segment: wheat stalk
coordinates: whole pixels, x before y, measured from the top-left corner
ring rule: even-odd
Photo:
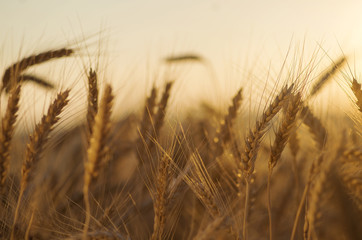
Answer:
[[[268,166],[269,170],[268,173],[267,192],[268,204],[269,226],[269,239],[272,240],[273,236],[272,225],[271,199],[270,192],[271,178],[273,170],[275,166],[279,160],[286,144],[293,128],[294,127],[297,114],[299,112],[301,104],[301,95],[302,94],[298,93],[291,97],[288,105],[286,113],[285,113],[276,135],[273,146],[272,145],[270,157],[268,162]]]
[[[10,95],[8,99],[7,109],[6,110],[5,115],[2,120],[2,125],[0,139],[0,188],[2,193],[4,185],[9,169],[10,162],[10,158],[11,140],[13,135],[15,124],[17,118],[17,114],[19,107],[20,94],[21,90],[21,86],[22,85],[18,84],[10,91]]]
[[[247,239],[247,235],[246,231],[247,225],[247,214],[249,203],[249,199],[250,185],[249,187],[250,178],[254,170],[255,163],[257,156],[258,151],[260,144],[260,142],[266,131],[267,126],[272,119],[279,111],[281,109],[291,93],[294,87],[294,83],[290,86],[286,85],[276,97],[266,110],[262,114],[261,120],[256,122],[256,126],[253,130],[249,130],[249,133],[245,141],[245,148],[239,166],[244,177],[246,185],[245,192],[246,190],[245,199],[244,213],[243,234],[243,239]]]
[[[104,158],[108,152],[108,148],[106,145],[106,140],[108,135],[110,131],[110,118],[113,102],[112,87],[109,85],[107,85],[104,91],[102,100],[97,114],[96,114],[89,146],[87,152],[87,158],[85,162],[84,171],[84,181],[83,190],[84,200],[86,208],[86,217],[83,232],[83,239],[86,239],[88,231],[90,220],[89,188],[92,180],[98,177],[102,164],[104,164]]]
[[[19,208],[22,197],[27,185],[32,179],[31,171],[32,171],[34,167],[39,161],[44,147],[47,142],[48,137],[54,126],[59,120],[59,116],[63,109],[68,103],[68,98],[70,90],[66,90],[66,91],[59,93],[51,105],[49,106],[47,114],[42,117],[41,122],[37,124],[35,128],[34,133],[29,136],[29,142],[26,147],[25,160],[22,167],[22,174],[20,191],[14,217],[14,222],[12,228],[11,235],[11,239],[14,239],[14,233],[15,225],[17,221],[19,213]]]
[[[167,192],[168,184],[170,180],[170,163],[171,159],[164,153],[159,162],[157,178],[156,183],[156,192],[154,202],[154,220],[153,233],[151,237],[152,240],[162,239],[163,235],[166,218],[166,212],[168,200]]]

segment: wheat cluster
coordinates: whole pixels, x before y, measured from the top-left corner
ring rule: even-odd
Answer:
[[[341,76],[348,59],[343,56],[322,73],[318,79],[311,79],[308,71],[279,81],[283,86],[273,88],[266,102],[260,102],[260,114],[254,115],[247,111],[248,102],[244,87],[237,89],[224,114],[200,104],[196,111],[175,122],[169,120],[170,101],[177,90],[176,79],[166,79],[164,88],[153,87],[145,99],[142,111],[130,114],[119,119],[112,115],[117,97],[114,88],[98,75],[97,71],[90,68],[84,78],[88,82],[87,112],[81,125],[53,134],[70,102],[70,90],[59,91],[45,114],[29,135],[21,160],[15,152],[20,144],[14,133],[18,126],[17,122],[23,85],[30,81],[52,92],[55,86],[42,78],[25,73],[27,69],[52,60],[74,56],[75,49],[61,48],[26,57],[8,67],[3,74],[1,94],[9,100],[1,121],[0,149],[0,239],[244,239],[362,239],[362,92],[360,80],[354,75],[344,78],[345,91],[353,104],[352,114],[341,112],[343,124],[326,122],[310,103],[332,79]],[[175,64],[185,61],[204,61],[196,54],[167,57],[166,63]]]

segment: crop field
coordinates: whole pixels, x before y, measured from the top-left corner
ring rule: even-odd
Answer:
[[[258,101],[251,103],[250,87],[241,85],[227,101],[229,106],[221,110],[206,102],[193,102],[193,111],[186,111],[177,117],[169,113],[174,111],[170,103],[175,95],[180,95],[176,79],[166,79],[160,84],[154,84],[143,100],[140,109],[117,118],[114,114],[118,94],[111,82],[105,82],[97,68],[84,64],[85,71],[81,78],[86,82],[87,98],[82,104],[87,107],[81,123],[63,129],[61,123],[71,117],[66,111],[72,103],[72,89],[59,89],[47,80],[32,74],[27,70],[73,57],[79,49],[64,47],[20,57],[18,61],[4,67],[1,83],[2,110],[0,140],[0,239],[122,239],[126,240],[157,239],[240,239],[245,240],[270,239],[362,239],[362,98],[361,79],[354,73],[353,60],[344,55],[337,59],[331,59],[330,66],[315,73],[315,61],[289,68],[268,84],[253,84]],[[42,91],[54,92],[44,115],[26,133],[25,137],[15,134],[20,127],[19,119],[23,117],[21,101],[29,84]],[[342,89],[351,109],[340,109],[327,117],[314,99],[325,96],[325,90],[332,85]],[[168,65],[204,61],[199,55],[183,54],[166,57]]]

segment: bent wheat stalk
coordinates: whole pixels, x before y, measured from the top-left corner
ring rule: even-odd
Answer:
[[[1,91],[6,90],[8,93],[11,88],[11,84],[15,84],[11,82],[13,82],[22,80],[21,74],[24,71],[28,68],[35,65],[41,64],[50,60],[65,57],[70,56],[74,53],[74,49],[63,48],[56,50],[54,50],[47,51],[36,55],[32,55],[21,60],[15,63],[6,69],[2,78],[2,83],[3,85]]]

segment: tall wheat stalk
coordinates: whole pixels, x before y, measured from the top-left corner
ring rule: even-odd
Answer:
[[[47,114],[42,117],[41,122],[37,124],[35,128],[34,133],[29,136],[29,142],[26,148],[25,160],[22,167],[22,174],[20,190],[16,207],[14,216],[14,220],[11,232],[11,239],[13,240],[15,236],[15,226],[17,222],[19,214],[19,209],[23,194],[28,184],[32,179],[33,177],[31,173],[34,167],[39,161],[41,157],[44,147],[48,140],[48,136],[53,129],[55,124],[60,120],[59,116],[69,101],[68,98],[70,90],[66,90],[66,91],[59,93],[51,105],[49,106]]]
[[[108,84],[104,90],[104,91],[102,100],[98,111],[95,117],[94,124],[92,129],[92,133],[89,145],[87,152],[87,158],[85,162],[84,169],[84,181],[83,190],[84,200],[86,211],[86,215],[83,232],[83,239],[87,239],[87,237],[90,221],[91,214],[90,212],[89,189],[91,182],[97,178],[104,162],[105,157],[109,150],[106,144],[107,142],[107,137],[110,131],[110,119],[113,103],[112,87]]]
[[[239,165],[243,174],[245,182],[245,204],[244,209],[243,232],[243,239],[246,240],[247,239],[248,207],[249,207],[250,181],[251,176],[254,171],[255,163],[261,140],[265,133],[268,126],[270,122],[273,118],[280,110],[286,101],[289,97],[294,87],[294,83],[290,86],[286,85],[276,97],[273,101],[263,113],[260,121],[257,121],[254,129],[250,131],[246,138],[245,143],[245,148]]]
[[[302,94],[298,93],[290,98],[288,105],[287,110],[283,118],[275,137],[274,143],[271,149],[271,154],[268,162],[268,166],[269,172],[268,170],[267,193],[268,207],[269,223],[269,239],[272,240],[273,238],[272,218],[271,203],[271,189],[270,191],[272,173],[274,168],[279,160],[295,124],[296,117],[300,109],[301,103],[301,95]]]

